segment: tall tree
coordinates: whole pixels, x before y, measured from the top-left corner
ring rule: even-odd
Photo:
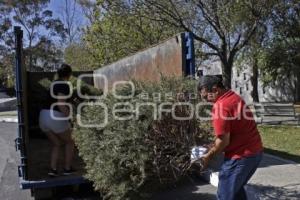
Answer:
[[[62,20],[65,26],[66,30],[66,44],[68,45],[73,43],[77,41],[79,41],[81,35],[82,19],[84,17],[80,16],[81,14],[79,5],[79,0],[64,0],[61,9]]]
[[[181,28],[194,34],[194,38],[202,44],[202,50],[206,56],[216,56],[221,60],[224,80],[227,87],[231,87],[231,80],[233,63],[237,54],[243,47],[247,45],[255,33],[259,22],[269,12],[275,1],[265,0],[254,0],[250,1],[246,0],[212,0],[210,1],[198,0],[135,0],[142,7],[147,7],[146,12],[144,12],[144,16],[152,20],[165,22],[175,27]]]
[[[0,66],[0,88],[4,87],[5,88],[13,88],[14,86],[14,78],[15,80],[14,73],[14,59],[15,55],[13,52],[9,51],[6,51],[1,53]]]
[[[269,36],[268,35],[268,30],[267,26],[270,24],[267,22],[270,18],[266,18],[264,22],[265,23],[260,23],[257,28],[257,30],[246,46],[238,53],[237,57],[237,61],[234,66],[239,70],[246,70],[246,69],[250,70],[251,75],[250,80],[253,88],[251,92],[251,96],[254,102],[259,102],[259,96],[258,89],[259,81],[260,75],[259,77],[259,72],[261,68],[261,64],[260,59],[261,61],[264,50],[266,44],[267,46]]]
[[[251,42],[251,44],[249,50],[250,58],[249,56],[250,65],[252,69],[251,83],[253,88],[251,92],[251,95],[254,102],[259,102],[258,84],[259,80],[259,58],[261,51],[262,43],[263,39],[263,35],[259,35],[259,33],[256,33]]]
[[[13,34],[11,29],[12,23],[11,19],[10,18],[10,12],[11,10],[5,6],[5,2],[0,1],[0,88],[5,87],[12,87],[14,78],[13,73],[13,56],[12,52],[13,48]]]
[[[97,6],[96,1],[92,0],[78,0],[78,3],[81,7],[81,9],[84,15],[87,20],[88,25],[89,25],[93,24],[94,20],[95,22],[97,18],[96,12],[97,14],[96,10],[100,7]]]
[[[28,45],[29,69],[31,70],[33,64],[33,60],[32,47],[39,39],[42,36],[52,37],[53,38],[57,36],[58,39],[65,38],[65,31],[64,26],[61,21],[57,18],[53,18],[52,11],[48,10],[47,7],[50,0],[6,0],[6,6],[12,10],[11,14],[15,22],[23,27],[25,31],[27,37]]]
[[[144,11],[140,9],[135,9],[136,4],[126,0],[117,0],[113,1],[99,0],[92,10],[94,13],[90,16],[96,16],[91,26],[87,28],[86,33],[84,38],[88,49],[90,51],[96,67],[99,67],[117,60],[130,54],[134,53],[139,50],[150,46],[157,43],[166,38],[178,32],[178,29],[173,27],[162,21],[154,21],[143,17],[140,13]]]
[[[61,63],[62,63],[63,59],[63,53],[62,49],[55,44],[51,39],[42,36],[39,40],[35,45],[31,47],[30,52],[32,56],[32,66],[35,71],[52,71],[58,68]],[[24,55],[28,54],[28,48],[27,48],[25,49],[24,50]]]
[[[73,43],[68,45],[65,49],[64,54],[64,58],[65,62],[71,65],[74,70],[86,71],[94,69],[98,66],[94,64],[89,50],[84,42],[79,42],[77,43]]]
[[[10,29],[12,25],[12,22],[10,18],[10,13],[11,9],[5,6],[5,3],[1,1],[0,4],[0,44],[1,48],[4,48],[4,46],[11,46],[11,40],[8,40],[11,38],[11,34]]]
[[[273,13],[271,21],[272,23],[272,29],[273,29],[269,44],[265,49],[264,56],[262,60],[262,68],[263,80],[265,84],[271,84],[271,86],[284,85],[285,89],[290,90],[293,95],[294,101],[300,102],[300,33],[300,6],[299,1],[295,0],[281,0],[281,3],[277,5]],[[288,81],[292,81],[291,85],[287,88],[286,88]]]

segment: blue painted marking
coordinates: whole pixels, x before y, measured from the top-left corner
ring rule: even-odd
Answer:
[[[195,58],[194,47],[194,43],[193,34],[189,32],[186,32],[185,35],[186,59],[186,64],[185,75],[188,76],[195,76]]]

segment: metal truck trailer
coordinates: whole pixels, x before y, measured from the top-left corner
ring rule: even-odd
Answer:
[[[18,167],[18,171],[20,179],[20,189],[31,189],[36,199],[45,194],[51,195],[51,191],[60,186],[76,186],[89,182],[83,177],[84,171],[84,164],[78,155],[75,158],[77,173],[71,176],[52,178],[47,177],[47,170],[49,169],[50,149],[50,145],[48,140],[38,127],[38,115],[40,108],[37,101],[40,94],[39,81],[44,78],[48,78],[51,81],[54,77],[54,72],[33,72],[27,71],[24,62],[22,50],[22,45],[23,33],[20,27],[15,27],[16,59],[16,88],[18,119],[18,134],[16,140],[16,149],[20,154],[20,163]],[[195,72],[194,49],[192,33],[181,33],[159,44],[127,57],[109,65],[93,71],[79,72],[74,72],[75,77],[84,74],[87,79],[86,81],[98,88],[104,89],[101,77],[105,76],[107,79],[107,87],[110,88],[117,81],[134,79],[155,81],[159,79],[161,75],[166,76],[194,76]]]

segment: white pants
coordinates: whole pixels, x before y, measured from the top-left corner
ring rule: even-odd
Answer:
[[[50,110],[44,109],[40,111],[39,120],[39,126],[42,131],[46,133],[52,132],[53,133],[58,134],[63,133],[69,129],[71,128],[71,126],[68,120],[58,119],[65,117],[64,114],[55,110]]]

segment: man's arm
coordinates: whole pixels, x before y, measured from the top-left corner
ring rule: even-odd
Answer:
[[[226,133],[221,135],[217,137],[216,137],[214,146],[210,149],[208,153],[207,153],[201,158],[203,162],[203,169],[207,168],[209,161],[216,155],[222,152],[225,148],[225,147],[229,145],[230,141],[230,133]]]

